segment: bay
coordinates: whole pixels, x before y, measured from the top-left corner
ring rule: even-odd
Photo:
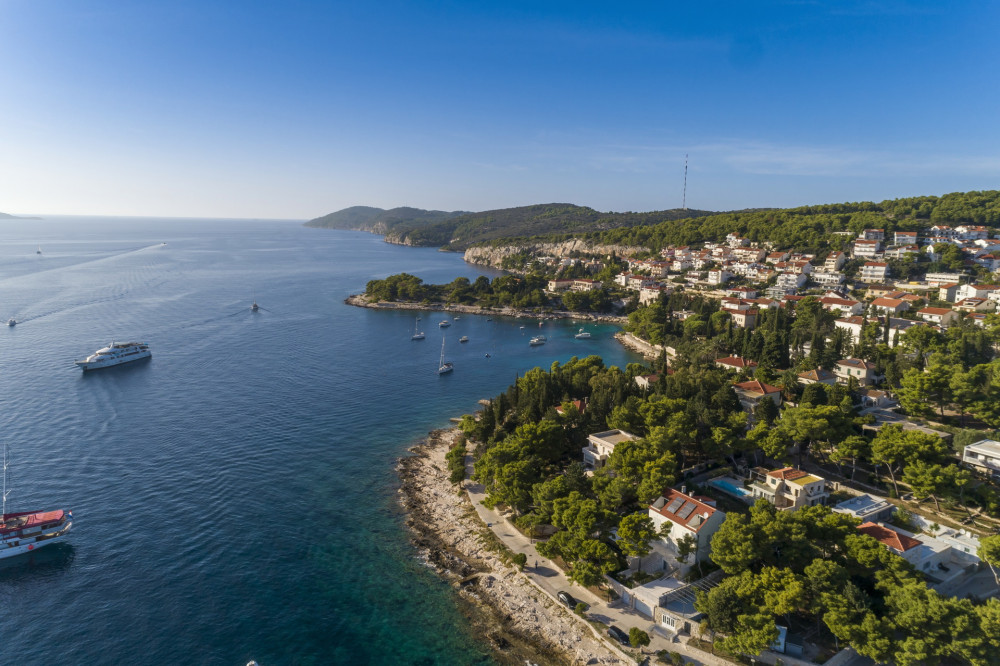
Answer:
[[[415,313],[352,308],[342,301],[371,280],[406,271],[433,283],[500,273],[465,264],[458,254],[388,245],[370,234],[304,228],[296,221],[61,217],[0,222],[0,320],[16,317],[17,326],[0,328],[0,435],[10,447],[13,510],[71,508],[76,520],[69,540],[25,557],[0,562],[0,664],[188,663],[213,664],[416,664],[494,664],[490,649],[475,639],[450,587],[423,565],[409,541],[396,500],[395,460],[424,435],[502,390],[527,369],[597,352],[615,366],[638,360],[612,340],[613,325],[589,325],[593,340],[572,338],[579,324],[463,316],[446,330],[437,326],[444,313],[423,313],[424,342],[411,342]],[[113,340],[145,340],[154,352],[150,361],[84,374],[72,363]],[[436,375],[442,337],[455,372]],[[541,332],[548,344],[531,348],[526,341]],[[263,308],[250,313],[252,298]]]

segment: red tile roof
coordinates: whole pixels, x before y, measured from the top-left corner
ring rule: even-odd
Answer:
[[[758,365],[756,361],[746,359],[738,357],[734,357],[730,357],[720,358],[715,360],[716,363],[726,365],[737,368],[755,367]]]
[[[901,553],[912,548],[919,546],[921,542],[911,537],[899,533],[891,529],[871,522],[867,522],[857,527],[859,532],[872,537],[884,545],[896,551]]]
[[[681,493],[673,489],[668,489],[662,496],[663,502],[661,507],[656,507],[656,504],[650,505],[650,509],[667,518],[672,522],[688,528],[695,532],[699,531],[705,524],[707,519],[716,512],[715,508],[698,499]],[[673,513],[667,510],[677,498],[683,500],[677,503],[676,509]],[[688,510],[693,503],[693,510]],[[681,515],[686,516],[681,519]]]
[[[782,392],[780,388],[765,384],[757,380],[753,380],[740,383],[736,383],[732,386],[748,392],[755,392],[764,395]]]
[[[806,472],[801,470],[797,470],[791,467],[787,467],[776,470],[773,470],[767,473],[767,476],[783,480],[793,480],[810,475]]]

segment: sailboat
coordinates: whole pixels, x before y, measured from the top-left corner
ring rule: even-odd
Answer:
[[[419,325],[420,317],[417,317],[415,324],[414,333],[411,337],[411,340],[425,340],[425,334],[419,330]]]
[[[449,373],[453,371],[453,363],[449,361],[444,360],[445,339],[443,336],[442,341],[441,357],[440,357],[438,373],[439,375]]]
[[[38,246],[38,248],[36,252],[36,254],[41,255],[42,253],[40,246]]]
[[[27,553],[56,542],[72,528],[72,513],[64,510],[6,513],[6,504],[9,493],[7,486],[8,452],[5,442],[3,450],[3,478],[2,511],[0,515],[0,559]]]

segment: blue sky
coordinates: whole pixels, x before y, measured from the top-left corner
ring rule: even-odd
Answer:
[[[21,213],[311,218],[351,205],[479,210],[547,202],[569,202],[613,211],[670,209],[681,205],[684,155],[689,154],[687,207],[714,210],[882,199],[1000,187],[1000,3],[899,1],[675,2],[351,2],[220,0],[0,0],[0,212]]]

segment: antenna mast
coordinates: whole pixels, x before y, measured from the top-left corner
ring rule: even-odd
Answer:
[[[688,154],[685,154],[684,176],[684,180],[682,202],[682,209],[687,211],[686,204],[686,185],[688,166]]]

